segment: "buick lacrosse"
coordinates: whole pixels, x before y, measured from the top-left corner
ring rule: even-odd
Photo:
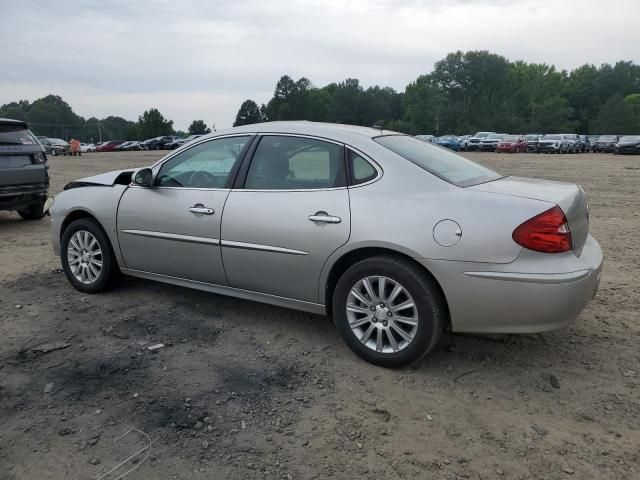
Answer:
[[[500,175],[453,152],[403,134],[364,127],[306,122],[273,122],[246,126],[206,135],[170,153],[149,168],[116,171],[74,181],[57,196],[51,209],[54,249],[72,286],[85,293],[101,292],[113,286],[122,274],[331,316],[348,346],[358,355],[375,364],[394,368],[420,359],[435,346],[442,332],[529,333],[557,329],[573,321],[597,292],[603,259],[600,246],[590,234],[587,196],[578,185]]]

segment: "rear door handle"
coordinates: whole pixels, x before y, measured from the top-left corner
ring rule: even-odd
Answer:
[[[189,207],[189,211],[195,214],[213,215],[215,212],[215,210],[211,208],[205,207],[201,204],[197,204],[190,208]]]
[[[309,216],[308,219],[313,222],[324,223],[329,223],[336,224],[341,223],[341,217],[333,216],[321,211]]]

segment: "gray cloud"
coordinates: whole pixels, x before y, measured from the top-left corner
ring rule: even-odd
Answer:
[[[639,61],[640,30],[636,26],[640,13],[638,0],[612,0],[606,7],[596,0],[537,1],[445,0],[357,0],[261,1],[255,0],[189,1],[69,1],[63,2],[2,0],[2,22],[0,37],[3,71],[0,81],[0,103],[52,93],[61,94],[82,116],[115,114],[133,118],[149,106],[157,106],[182,129],[194,118],[202,118],[221,127],[230,125],[242,100],[249,97],[261,102],[269,99],[278,78],[286,72],[294,77],[306,76],[319,86],[349,77],[359,78],[364,85],[379,84],[401,89],[419,75],[431,70],[434,62],[453,50],[488,49],[513,59],[556,64],[559,68],[570,69],[584,63],[614,62],[620,59]]]

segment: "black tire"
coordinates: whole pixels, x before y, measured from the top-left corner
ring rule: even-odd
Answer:
[[[67,278],[72,285],[78,290],[85,293],[97,293],[106,291],[116,286],[121,277],[121,273],[114,254],[110,241],[100,225],[94,220],[86,218],[74,221],[64,230],[61,241],[61,258],[63,269]],[[77,232],[82,230],[87,231],[92,234],[97,241],[102,252],[102,268],[97,278],[91,283],[84,283],[77,279],[71,271],[67,253],[72,236]]]
[[[52,156],[56,156],[57,155],[57,151],[53,148],[51,150],[51,154]]]
[[[389,368],[398,368],[418,361],[430,352],[438,342],[447,321],[448,313],[445,299],[434,279],[417,266],[404,259],[385,255],[362,260],[345,271],[338,281],[332,299],[334,321],[345,343],[359,356],[370,363]],[[411,296],[415,305],[418,317],[417,329],[411,342],[399,351],[384,353],[371,349],[361,342],[349,325],[346,309],[348,298],[351,290],[359,281],[369,276],[383,276],[389,278],[402,285]]]
[[[45,202],[44,201],[37,204],[30,205],[26,208],[17,210],[18,214],[25,220],[39,220],[43,218],[45,214],[43,210],[44,210],[44,206]]]

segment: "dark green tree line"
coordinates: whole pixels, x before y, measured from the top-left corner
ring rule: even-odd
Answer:
[[[613,65],[584,65],[569,72],[557,69],[552,65],[512,61],[502,56],[485,51],[457,52],[449,54],[435,64],[432,72],[420,76],[401,92],[388,87],[363,87],[357,79],[350,79],[316,88],[306,77],[296,80],[285,74],[276,84],[273,97],[261,108],[251,99],[243,103],[236,119],[236,125],[274,120],[311,120],[371,126],[378,125],[410,133],[427,133],[439,135],[449,133],[463,134],[483,130],[514,132],[640,133],[640,67],[632,62],[620,61]]]

